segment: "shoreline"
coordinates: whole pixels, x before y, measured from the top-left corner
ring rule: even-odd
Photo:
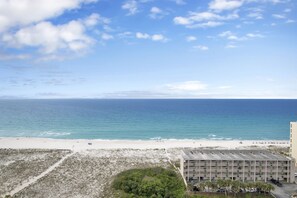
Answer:
[[[207,148],[205,147],[213,148],[228,149],[245,148],[260,147],[265,148],[271,146],[285,147],[289,147],[289,140],[213,140],[199,139],[195,140],[185,139],[173,139],[141,140],[115,140],[93,139],[62,139],[23,137],[0,137],[0,149],[67,149],[77,151],[93,149],[159,149],[182,148]]]

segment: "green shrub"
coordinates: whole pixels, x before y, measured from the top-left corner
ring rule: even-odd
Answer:
[[[182,179],[177,173],[172,170],[164,169],[165,168],[155,167],[157,168],[135,169],[125,171],[117,175],[112,185],[114,189],[121,191],[124,195],[121,197],[133,197],[138,198],[142,197],[161,198],[183,198],[185,191],[185,187]]]

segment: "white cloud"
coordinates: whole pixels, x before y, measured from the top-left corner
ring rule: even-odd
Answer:
[[[239,47],[233,44],[228,44],[224,47],[228,49],[233,49]]]
[[[164,17],[164,16],[168,14],[168,13],[164,11],[157,7],[152,7],[150,11],[150,12],[149,16],[153,19],[160,19]]]
[[[31,55],[27,54],[8,54],[0,53],[0,60],[17,60],[15,59],[20,60],[22,60],[31,58]]]
[[[149,39],[150,37],[150,35],[149,34],[137,32],[136,34],[136,38],[141,39]]]
[[[288,13],[292,11],[290,8],[288,8],[283,11],[287,13]]]
[[[151,36],[151,39],[154,41],[166,41],[167,40],[166,37],[165,37],[161,34],[155,34]]]
[[[247,37],[254,38],[262,38],[265,36],[261,34],[247,33],[249,34],[246,34]]]
[[[84,3],[88,3],[93,2],[96,0],[89,1],[91,0],[65,0],[57,2],[52,0],[24,0],[20,1],[12,0],[1,0],[0,7],[0,32],[3,32],[11,28],[16,26],[20,26],[29,25],[33,23],[37,23],[47,19],[61,15],[64,11],[78,8]]]
[[[199,81],[188,81],[184,82],[170,84],[167,84],[165,85],[166,87],[167,88],[174,91],[199,91],[204,90],[206,89],[208,85],[203,83]]]
[[[123,32],[119,33],[118,32],[118,36],[121,38],[129,38],[133,37],[133,33],[128,31]]]
[[[209,8],[216,11],[231,10],[238,8],[242,6],[244,2],[243,0],[213,0],[213,1],[209,3]]]
[[[257,20],[262,19],[263,19],[263,14],[264,10],[261,8],[255,7],[257,8],[251,8],[247,9],[251,12],[247,15],[249,18],[259,19]]]
[[[297,21],[290,19],[289,19],[285,22],[288,23],[295,23]]]
[[[139,13],[138,6],[138,2],[135,0],[130,0],[126,1],[122,6],[122,10],[123,9],[128,11],[128,15],[133,15],[137,13],[138,11]]]
[[[233,35],[234,34],[230,31],[226,31],[221,33],[218,35],[221,37],[228,37]]]
[[[179,17],[175,17],[173,20],[175,24],[182,25],[188,25],[192,23],[192,22],[189,18],[183,17],[177,16]]]
[[[157,14],[162,13],[162,10],[160,8],[156,7],[152,7],[150,11],[152,13]]]
[[[249,13],[247,16],[251,18],[259,19],[263,19],[263,17],[262,13],[258,12],[251,12],[253,13]]]
[[[239,37],[234,33],[230,31],[226,31],[221,33],[220,32],[219,37],[227,38],[226,39],[234,41],[239,41],[246,40],[246,37]]]
[[[198,13],[192,12],[190,13],[191,17],[190,18],[194,21],[198,21],[213,20],[218,20],[223,18],[219,15],[211,12],[202,12]]]
[[[205,12],[189,12],[188,16],[184,17],[180,16],[175,17],[173,20],[174,23],[178,25],[183,25],[188,28],[198,28],[215,27],[223,24],[223,22],[221,21],[231,20],[235,19],[239,17],[236,11],[230,14],[226,15],[221,15],[208,11]]]
[[[189,28],[202,28],[215,27],[220,26],[224,24],[223,22],[211,21],[207,21],[209,22],[199,23],[187,26]]]
[[[102,39],[105,40],[110,40],[115,38],[111,35],[106,33],[103,33],[101,36]]]
[[[136,34],[136,38],[141,39],[149,39],[153,41],[162,41],[164,42],[168,40],[164,35],[160,34],[156,34],[150,35],[146,33],[137,32]]]
[[[217,87],[220,89],[228,89],[232,88],[232,86],[226,85],[222,86]]]
[[[200,45],[196,46],[193,46],[194,49],[198,49],[202,51],[206,51],[210,49],[206,46]]]
[[[175,0],[176,4],[181,5],[182,5],[186,4],[185,0]]]
[[[41,53],[46,54],[50,54],[55,53],[59,50],[63,49],[78,52],[87,49],[90,45],[94,43],[94,40],[85,34],[85,27],[83,22],[79,20],[73,20],[68,23],[60,25],[55,26],[50,22],[42,22],[20,29],[14,33],[6,34],[2,35],[2,41],[11,47],[15,47],[19,48],[26,47],[34,47],[38,48]]]
[[[195,41],[198,39],[194,36],[187,36],[186,39],[186,41],[190,42]]]
[[[110,23],[110,19],[103,17],[96,13],[94,13],[92,14],[83,20],[83,21],[86,26],[91,27],[97,25],[99,23],[104,24],[108,24]]]
[[[277,14],[273,14],[272,16],[277,19],[285,19],[287,17],[285,15]]]
[[[243,41],[253,38],[263,38],[264,36],[264,35],[257,33],[248,33],[244,36],[238,36],[234,33],[230,31],[226,31],[221,33],[217,36],[224,38],[228,39],[226,40],[235,41]],[[227,48],[232,48],[232,44],[230,47]]]

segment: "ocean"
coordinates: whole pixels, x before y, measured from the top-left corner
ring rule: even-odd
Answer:
[[[265,140],[269,139],[278,140],[288,140],[290,132],[289,121],[297,121],[297,100],[235,99],[125,99],[70,99],[48,100],[31,100],[0,100],[0,137],[35,137],[69,139],[128,139],[132,140],[165,139],[202,139],[225,140],[237,139],[242,140]]]

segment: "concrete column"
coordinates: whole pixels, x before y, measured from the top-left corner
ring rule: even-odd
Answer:
[[[276,166],[277,164],[276,174],[276,178],[274,179],[278,180],[278,161],[277,159]]]
[[[189,159],[187,162],[188,177],[187,176],[188,179],[187,180],[189,181],[189,171],[190,173],[189,164]]]
[[[222,175],[223,177],[222,170],[223,172],[222,168],[223,164],[222,165],[223,161],[221,159],[221,179],[223,179]]]
[[[211,181],[211,160],[209,160],[209,181]]]
[[[243,183],[245,181],[244,176],[245,178],[245,161],[243,161]]]
[[[232,159],[232,170],[231,168],[232,172],[232,181],[233,179],[233,173],[234,161]]]
[[[266,159],[266,163],[265,174],[265,182],[267,182],[267,161]]]
[[[200,159],[198,162],[198,173],[199,173],[198,177],[199,177],[198,181],[200,182],[201,175],[200,171],[201,173],[200,168]]]
[[[254,183],[256,180],[256,161],[254,161]]]

